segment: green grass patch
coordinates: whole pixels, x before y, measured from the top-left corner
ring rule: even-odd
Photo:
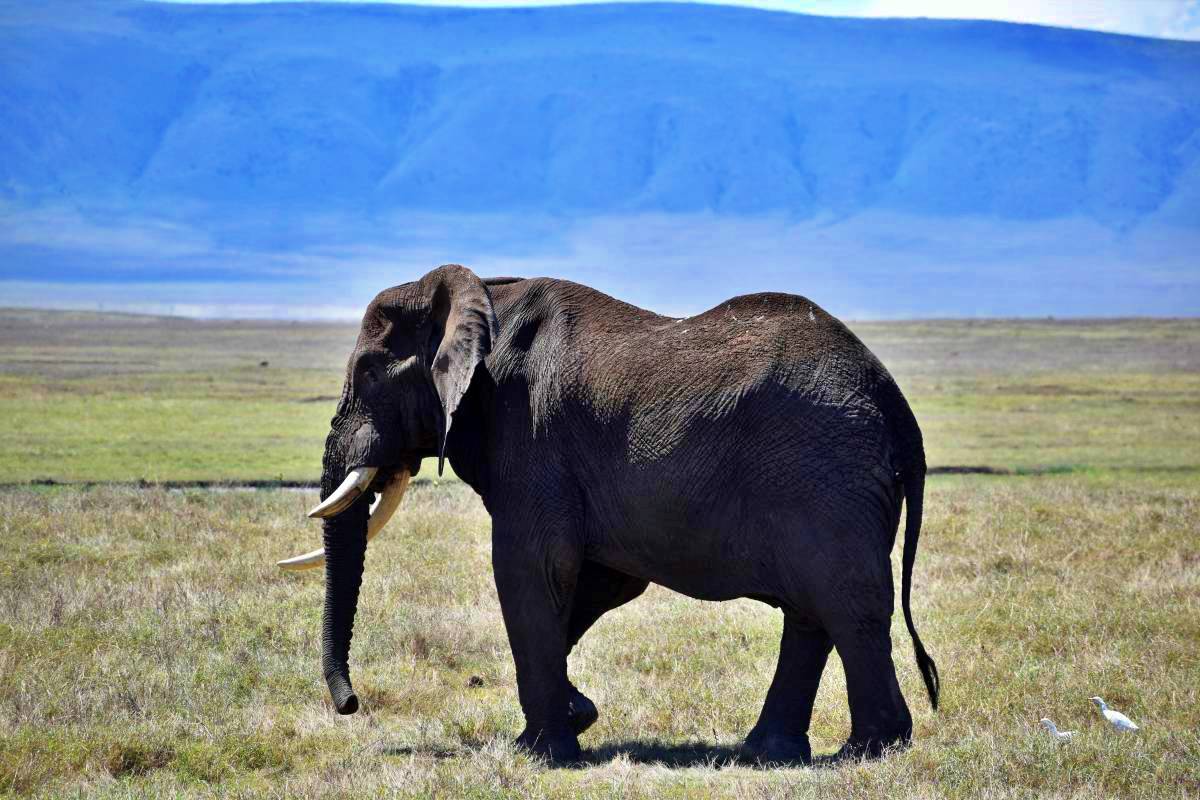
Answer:
[[[0,435],[0,483],[115,481],[314,481],[318,478],[321,452],[355,334],[351,325],[207,322],[118,315],[0,310]],[[1200,321],[1117,320],[1089,322],[1036,321],[863,323],[852,326],[892,371],[912,403],[924,431],[931,466],[988,466],[1009,470],[1157,470],[1197,468],[1200,458]],[[435,475],[433,464],[425,465],[422,476]]]

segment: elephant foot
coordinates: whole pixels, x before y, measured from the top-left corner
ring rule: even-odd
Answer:
[[[576,688],[572,686],[572,695],[568,705],[568,724],[577,736],[581,735],[598,720],[598,710],[594,703]]]
[[[527,727],[516,740],[516,746],[557,766],[566,766],[578,763],[581,759],[581,750],[575,734],[570,730],[555,734],[542,730],[534,732]]]
[[[807,735],[802,734],[798,735],[768,732],[755,729],[746,738],[738,750],[738,759],[745,763],[762,766],[808,765],[812,760],[810,744]]]
[[[887,737],[858,738],[852,737],[832,756],[832,761],[867,759],[876,759],[882,757],[886,752],[907,748],[911,743],[911,732]]]

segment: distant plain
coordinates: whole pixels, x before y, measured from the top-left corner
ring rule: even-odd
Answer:
[[[583,739],[587,764],[580,770],[547,770],[510,748],[520,727],[511,662],[490,575],[487,515],[469,488],[454,480],[417,483],[389,528],[371,547],[352,659],[364,711],[348,720],[332,714],[318,670],[321,574],[280,574],[272,561],[315,546],[319,527],[302,517],[315,492],[172,490],[161,482],[313,482],[355,328],[351,325],[228,322],[36,311],[0,311],[0,531],[8,553],[0,570],[0,792],[54,796],[770,797],[826,795],[853,797],[1177,797],[1200,795],[1200,621],[1200,320],[851,322],[898,379],[924,428],[930,465],[941,471],[929,483],[914,598],[918,625],[945,678],[944,708],[929,712],[901,621],[893,629],[895,656],[916,724],[914,747],[876,762],[769,771],[729,765],[731,750],[753,723],[773,671],[780,626],[779,613],[755,602],[701,603],[658,588],[602,620],[572,657],[572,676],[600,705],[602,719]],[[812,722],[815,752],[830,753],[849,726],[840,665],[832,658]],[[1110,733],[1086,699],[1098,693],[1144,726],[1135,737]],[[1080,734],[1060,747],[1036,726],[1043,715]]]
[[[317,481],[321,450],[357,331],[354,324],[204,321],[148,316],[0,309],[0,413],[8,423],[0,432],[0,483],[119,481]],[[1021,471],[1200,470],[1200,319],[1170,320],[861,322],[850,325],[891,370],[914,407],[924,431],[929,462],[933,467],[978,466]]]

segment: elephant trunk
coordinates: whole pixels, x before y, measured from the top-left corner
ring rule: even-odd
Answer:
[[[348,658],[365,558],[368,522],[368,506],[366,502],[357,502],[334,518],[325,519],[323,531],[325,560],[325,598],[322,627],[322,670],[338,714],[348,715],[357,712],[359,702],[350,683]],[[341,476],[332,474],[327,468],[323,481],[324,487],[323,496],[327,497],[337,486]]]

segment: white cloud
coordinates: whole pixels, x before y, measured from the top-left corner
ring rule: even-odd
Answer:
[[[964,19],[984,19],[1078,28],[1147,36],[1200,40],[1200,0],[673,0],[677,2],[712,2],[717,4],[749,6],[773,10],[834,16],[896,17],[922,17]],[[366,0],[370,2],[386,2],[485,8],[564,5],[601,2],[605,0]],[[253,2],[291,2],[295,0],[161,0],[167,2],[202,3]],[[623,0],[627,2],[658,2],[662,0]],[[331,0],[335,2],[364,2],[360,0]]]
[[[987,19],[1088,29],[1119,33],[1171,38],[1200,39],[1200,0],[969,0],[870,0],[853,15],[880,17],[919,17]]]

